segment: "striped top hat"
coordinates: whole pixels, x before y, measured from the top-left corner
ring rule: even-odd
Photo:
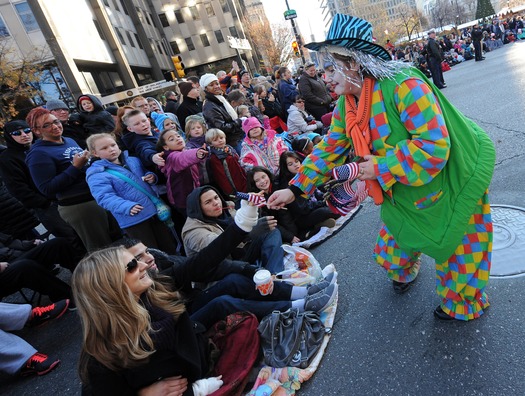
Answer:
[[[335,46],[350,49],[358,50],[372,55],[388,61],[392,59],[390,54],[381,46],[373,43],[372,28],[371,24],[367,21],[354,16],[342,14],[336,14],[333,19],[325,41],[306,44],[305,47],[311,50],[317,51],[325,46]]]

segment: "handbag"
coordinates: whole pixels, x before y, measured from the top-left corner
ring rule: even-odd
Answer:
[[[310,311],[299,313],[298,309],[292,308],[285,312],[275,311],[263,318],[258,327],[261,338],[261,344],[264,356],[265,364],[271,367],[278,368],[291,366],[303,369],[307,367],[318,352],[327,331],[318,314],[314,312]]]
[[[110,169],[105,168],[105,171],[117,177],[131,185],[144,194],[150,199],[155,206],[157,212],[157,216],[162,222],[166,222],[171,219],[171,211],[169,207],[159,198],[148,192],[148,191],[133,180],[121,173],[117,171]]]

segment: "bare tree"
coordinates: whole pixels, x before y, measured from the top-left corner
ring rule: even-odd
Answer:
[[[21,54],[13,47],[11,38],[2,38],[0,41],[0,115],[3,123],[12,118],[19,116],[24,116],[30,107],[34,105],[33,100],[34,97],[43,96],[39,89],[39,80],[41,73],[46,67],[45,61],[51,59],[47,47],[36,48],[29,54]]]
[[[260,54],[267,70],[271,70],[272,66],[277,65],[284,64],[291,58],[291,48],[290,44],[293,39],[293,33],[290,27],[283,23],[270,25],[267,20],[245,18],[243,23],[249,33],[251,40]]]
[[[409,7],[406,3],[402,3],[397,6],[397,17],[394,23],[403,33],[409,42],[415,34],[420,31],[421,27],[421,20],[419,14],[416,9]]]

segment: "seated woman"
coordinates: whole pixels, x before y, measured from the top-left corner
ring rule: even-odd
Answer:
[[[298,135],[311,132],[315,132],[323,135],[323,123],[320,121],[316,121],[314,117],[306,112],[305,107],[305,102],[302,96],[297,95],[294,100],[293,104],[288,108],[288,117],[287,121],[288,133],[294,135]]]
[[[195,189],[187,198],[187,219],[182,231],[182,236],[186,254],[190,256],[195,254],[224,232],[225,228],[232,223],[234,214],[233,205],[229,206],[221,197],[219,191],[210,186],[204,186]],[[278,273],[284,269],[283,259],[284,253],[281,247],[282,241],[280,232],[276,229],[277,221],[271,216],[259,219],[259,224],[252,230],[244,244],[239,245],[231,254],[232,258],[259,264],[272,273]]]
[[[272,210],[265,206],[263,206],[259,209],[261,217],[272,216],[277,220],[277,227],[281,234],[283,243],[296,243],[300,241],[298,237],[298,229],[291,214],[288,210]],[[262,192],[267,200],[276,188],[274,175],[266,168],[259,166],[254,166],[247,174],[248,191],[256,193]]]
[[[339,215],[333,213],[322,199],[322,194],[318,192],[308,199],[299,197],[293,202],[287,206],[294,219],[295,223],[299,230],[299,237],[301,240],[306,239],[316,234],[323,226],[330,228],[335,226],[335,219],[339,218]],[[280,160],[281,173],[280,176],[280,188],[286,188],[289,182],[298,172],[301,167],[301,157],[295,152],[289,151],[282,154]]]

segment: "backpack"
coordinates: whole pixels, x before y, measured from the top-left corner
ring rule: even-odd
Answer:
[[[276,368],[288,367],[289,366],[303,369],[309,366],[310,363],[317,353],[323,341],[324,337],[328,332],[317,313],[310,311],[299,313],[298,309],[291,308],[285,312],[274,311],[262,319],[258,328],[261,338],[261,344],[264,356],[264,361],[266,365]]]

